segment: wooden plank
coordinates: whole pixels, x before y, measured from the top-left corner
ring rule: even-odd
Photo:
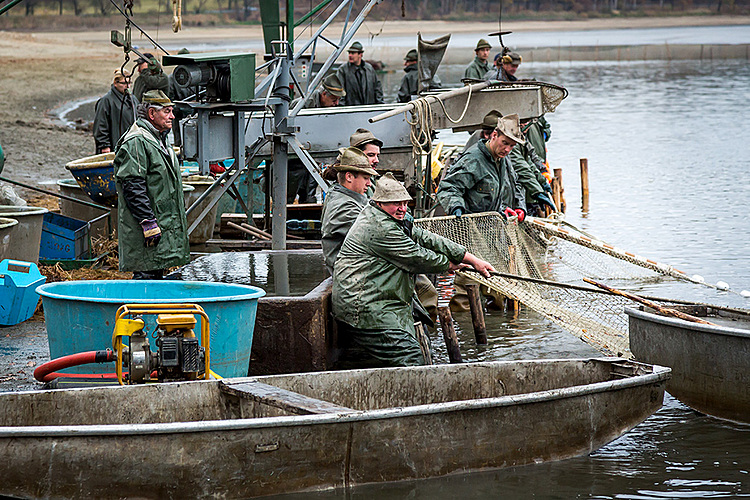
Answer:
[[[206,245],[212,245],[219,246],[223,251],[263,250],[271,248],[271,242],[266,240],[258,241],[223,239],[211,239],[206,242]],[[287,242],[287,249],[320,249],[321,245],[319,240],[293,240]]]
[[[258,382],[250,382],[231,384],[222,381],[220,385],[222,392],[278,408],[288,412],[300,415],[335,413],[347,413],[357,411],[350,408],[339,406],[330,402],[313,398],[274,386]]]

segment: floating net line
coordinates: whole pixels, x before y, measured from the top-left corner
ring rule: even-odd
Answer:
[[[486,278],[474,272],[458,272],[477,282],[525,305],[607,355],[630,357],[628,334],[628,320],[623,308],[634,303],[628,299],[601,290],[580,285],[583,277],[593,277],[604,280],[629,279],[646,280],[666,275],[688,280],[685,274],[671,267],[651,261],[604,244],[582,233],[576,234],[571,230],[559,231],[560,221],[532,219],[520,225],[513,220],[509,221],[496,212],[456,217],[452,216],[415,220],[418,226],[448,238],[467,247],[468,251],[490,262],[500,274]],[[673,304],[663,299],[650,298],[665,305]],[[566,232],[570,237],[562,237]]]

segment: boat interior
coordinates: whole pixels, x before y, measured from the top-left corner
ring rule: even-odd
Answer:
[[[619,380],[654,372],[651,366],[616,358],[599,359],[510,361],[416,367],[342,371],[173,383],[10,393],[0,394],[0,426],[38,426],[166,423],[350,412],[423,405],[525,394]]]

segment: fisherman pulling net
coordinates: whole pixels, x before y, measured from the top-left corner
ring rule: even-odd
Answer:
[[[623,308],[634,304],[630,299],[599,289],[583,286],[583,277],[593,277],[603,280],[651,280],[666,276],[694,283],[705,284],[668,265],[658,263],[616,248],[581,232],[570,226],[566,229],[560,228],[562,221],[550,219],[529,219],[525,224],[518,224],[515,218],[505,219],[498,212],[415,220],[415,225],[439,234],[467,247],[468,251],[490,262],[498,272],[487,278],[471,272],[459,271],[463,275],[532,309],[605,354],[632,358],[629,348],[628,321]],[[673,307],[686,302],[648,297],[661,305]]]

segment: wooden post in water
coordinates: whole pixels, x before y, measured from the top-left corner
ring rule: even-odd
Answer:
[[[512,274],[517,274],[516,256],[516,252],[515,245],[509,244],[507,248],[509,253],[509,272]],[[513,312],[515,316],[519,310],[519,302],[507,296],[505,302],[506,311]]]
[[[564,194],[564,189],[562,179],[562,169],[560,168],[553,169],[555,183],[553,186],[553,197],[555,197],[555,192],[557,191],[557,196],[554,200],[558,208],[561,213],[565,213],[566,209],[566,204]]]
[[[589,208],[589,192],[588,169],[588,160],[585,158],[581,158],[580,161],[581,188],[582,194],[582,212],[588,212]]]
[[[473,327],[475,336],[476,345],[486,345],[487,343],[486,327],[483,307],[481,301],[481,297],[479,285],[475,284],[467,284],[465,286],[468,295]]]
[[[454,327],[450,307],[442,306],[438,308],[438,315],[445,342],[449,357],[450,363],[463,363],[458,341]]]

